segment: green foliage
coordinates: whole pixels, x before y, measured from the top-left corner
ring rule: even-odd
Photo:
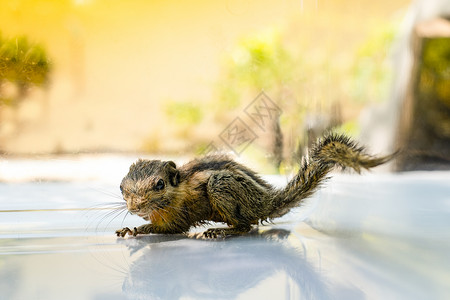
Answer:
[[[250,90],[255,94],[262,90],[278,90],[285,84],[289,83],[293,77],[293,59],[284,46],[279,32],[273,30],[261,34],[241,39],[228,57],[226,57],[223,67],[223,77],[218,85],[219,97],[222,104],[219,109],[226,108],[231,109],[239,107],[241,103],[241,96],[245,90]]]
[[[180,125],[195,125],[201,122],[203,118],[203,113],[201,107],[193,102],[188,102],[182,101],[184,102],[173,101],[171,100],[166,103],[165,107],[165,111],[170,120]]]
[[[274,30],[241,39],[224,61],[221,77],[217,85],[219,103],[214,103],[216,111],[216,119],[229,122],[225,116],[231,110],[244,107],[263,89],[279,106],[283,113],[281,117],[281,128],[285,136],[286,153],[300,153],[307,144],[309,138],[314,139],[323,131],[335,126],[337,131],[344,131],[348,134],[357,135],[359,131],[358,122],[354,119],[362,105],[369,102],[379,101],[387,96],[392,73],[387,60],[388,53],[396,33],[394,24],[383,25],[377,28],[355,51],[354,56],[348,55],[343,58],[334,50],[319,52],[315,51],[314,45],[304,45],[305,51],[290,52],[287,41],[297,46],[304,44],[304,38],[300,35],[288,37],[287,33]],[[352,112],[350,118],[342,119],[341,108]],[[292,161],[296,162],[297,158],[293,154]],[[307,132],[314,132],[313,136]]]
[[[279,107],[282,100],[281,94],[284,88],[291,89],[295,65],[292,56],[287,50],[283,42],[282,34],[275,30],[271,30],[252,36],[241,39],[228,55],[225,60],[223,66],[222,77],[219,81],[218,86],[218,93],[219,105],[215,106],[216,116],[216,121],[223,121],[224,127],[231,119],[235,117],[233,110],[241,108],[243,100],[247,104],[262,91],[267,92],[272,101],[276,102]],[[263,138],[267,139],[266,146],[266,154],[270,151],[270,156],[273,164],[277,169],[282,159],[283,153],[283,135],[280,130],[276,131],[275,128],[280,128],[278,118],[273,118],[267,126],[268,132]],[[231,117],[229,113],[234,114]],[[245,151],[250,151],[249,148]]]
[[[247,86],[251,86],[258,90],[263,89],[269,89],[276,85],[289,80],[291,76],[289,71],[291,64],[291,57],[282,45],[280,36],[276,31],[271,33],[243,39],[232,54],[234,65],[230,70],[231,76],[234,76]]]
[[[419,86],[422,91],[431,94],[436,93],[436,96],[448,107],[450,107],[450,38],[435,38],[431,39],[424,40],[423,51],[423,56],[422,67]]]
[[[4,103],[14,105],[24,97],[31,86],[43,86],[48,80],[51,65],[45,50],[41,45],[30,43],[26,37],[22,36],[9,39],[2,39],[0,35],[0,100],[2,100],[1,87],[1,83],[7,81],[18,86],[19,93],[14,99],[3,97]]]
[[[360,129],[357,121],[355,120],[350,120],[334,128],[333,131],[339,134],[344,134],[351,137],[357,137],[360,133]]]
[[[450,139],[450,120],[449,116],[450,110],[450,38],[440,37],[442,38],[428,38],[423,40],[421,62],[418,69],[418,81],[414,91],[415,103],[416,109],[414,118],[426,124],[426,136],[439,136],[444,139]]]
[[[449,67],[450,57],[450,38],[445,37],[441,38],[435,38],[429,39],[424,43],[423,56],[423,64],[432,70],[437,74],[448,79],[450,78],[450,71]]]
[[[387,55],[396,33],[395,28],[389,25],[380,28],[375,32],[371,34],[361,46],[357,49],[351,75],[353,82],[351,85],[351,96],[353,101],[364,103],[371,101],[379,101],[386,98],[389,85],[391,81],[391,71],[387,62]]]

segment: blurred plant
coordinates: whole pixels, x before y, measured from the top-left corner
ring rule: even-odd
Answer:
[[[293,77],[294,61],[292,57],[283,45],[281,36],[279,32],[273,30],[258,35],[245,38],[240,41],[235,48],[225,60],[224,66],[223,75],[218,84],[218,94],[219,104],[216,108],[217,119],[221,119],[224,111],[232,111],[240,107],[244,99],[247,102],[258,95],[261,90],[267,91],[273,101],[280,105],[281,97],[284,88],[291,83]],[[270,147],[271,156],[274,164],[278,169],[282,160],[283,144],[283,138],[279,118],[270,119],[273,124],[267,126],[271,132],[271,137],[272,141]]]
[[[194,140],[198,140],[198,135],[199,125],[202,121],[204,117],[203,107],[195,100],[183,101],[169,100],[165,102],[164,111],[168,120],[172,124],[176,124],[176,126],[171,126],[165,129],[171,131],[166,133],[171,136],[174,136],[180,140],[188,141],[187,149],[182,149],[184,150],[191,149],[191,145]],[[175,147],[180,150],[179,146]]]
[[[203,113],[200,106],[194,103],[196,101],[189,101],[191,102],[184,101],[182,102],[178,101],[168,100],[165,106],[165,112],[169,119],[174,122],[180,125],[189,126],[195,125],[201,122],[203,117]]]
[[[438,139],[450,141],[450,38],[446,37],[439,38],[432,38],[424,39],[422,47],[420,67],[417,81],[417,86],[414,91],[414,96],[417,100],[416,106],[423,108],[417,110],[417,114],[413,117],[418,120],[428,120],[423,124],[427,124],[426,128],[427,130],[426,135],[429,137],[434,136]]]
[[[408,89],[408,93],[403,102],[401,119],[397,142],[400,149],[404,149],[397,159],[396,168],[400,171],[423,170],[450,170],[450,37],[441,36],[443,32],[434,22],[419,24],[430,31],[425,37],[421,35],[420,30],[413,36],[412,43],[415,47],[413,49],[414,65]]]
[[[217,84],[218,100],[215,104],[217,120],[221,122],[229,122],[236,114],[236,110],[249,103],[262,89],[274,100],[284,113],[272,126],[272,138],[271,154],[275,167],[281,166],[283,147],[285,153],[289,153],[288,159],[291,164],[296,164],[300,156],[304,155],[306,147],[325,131],[333,128],[337,130],[357,134],[359,129],[356,119],[357,113],[364,104],[386,98],[391,78],[391,71],[387,59],[388,53],[395,35],[395,24],[388,24],[377,28],[356,50],[354,56],[349,56],[348,60],[342,61],[336,58],[333,52],[314,53],[312,45],[304,45],[304,51],[297,54],[288,50],[287,39],[281,32],[274,30],[242,39],[224,60],[222,76]],[[302,36],[291,37],[295,42],[295,50],[302,42]],[[344,105],[349,113],[344,117],[341,110]]]
[[[436,97],[448,108],[450,105],[450,38],[434,38],[426,41],[423,47],[423,56],[422,71],[419,84],[423,92],[430,94],[436,93]]]
[[[392,74],[388,60],[388,53],[396,34],[396,30],[392,23],[380,27],[369,36],[359,47],[356,52],[351,74],[352,81],[350,93],[352,100],[358,102],[365,103],[373,101],[377,102],[386,99],[392,78]]]
[[[266,90],[281,89],[282,86],[290,82],[293,76],[293,69],[294,65],[292,57],[283,45],[281,35],[278,31],[273,30],[254,36],[243,38],[225,59],[223,66],[224,70],[223,75],[218,86],[219,94],[220,108],[235,109],[241,105],[243,90],[251,90],[251,92]]]
[[[45,50],[41,45],[30,43],[26,37],[22,36],[9,39],[2,39],[0,35],[0,102],[17,108],[21,101],[25,99],[31,87],[35,86],[39,87],[43,86],[48,82],[51,64]],[[3,95],[2,88],[7,83],[12,83],[17,89],[17,93],[12,95]]]
[[[238,79],[240,83],[246,86],[250,86],[258,90],[263,89],[269,89],[287,82],[292,78],[292,57],[283,46],[281,36],[277,31],[270,31],[270,32],[247,38],[241,41],[231,55],[234,65],[229,72],[230,76]]]

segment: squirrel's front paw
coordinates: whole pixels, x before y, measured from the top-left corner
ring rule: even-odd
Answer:
[[[117,230],[115,232],[118,237],[125,237],[126,234],[136,236],[137,234],[137,229],[138,228],[134,227],[133,231],[127,227],[125,227],[125,228]]]

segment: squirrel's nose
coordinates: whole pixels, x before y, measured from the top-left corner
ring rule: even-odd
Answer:
[[[128,210],[132,213],[138,212],[140,209],[140,204],[135,201],[130,201],[128,205]]]

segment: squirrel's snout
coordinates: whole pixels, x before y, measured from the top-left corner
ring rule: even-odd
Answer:
[[[127,209],[132,213],[136,213],[140,211],[141,207],[140,202],[139,202],[135,200],[129,200],[131,201],[127,201]]]
[[[133,214],[134,214],[140,211],[139,210],[137,207],[130,207],[129,205],[128,210],[129,212]]]

